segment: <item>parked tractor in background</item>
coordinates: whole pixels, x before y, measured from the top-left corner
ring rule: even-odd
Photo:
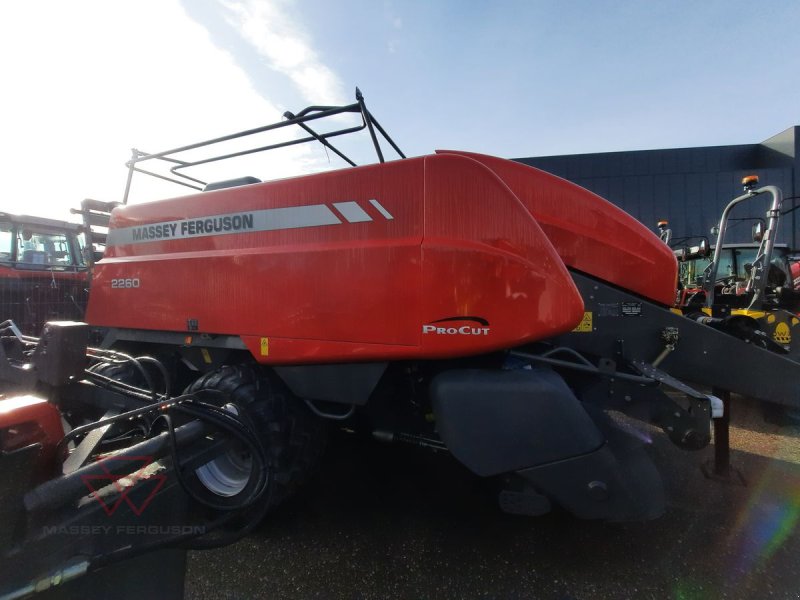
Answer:
[[[676,305],[687,315],[775,350],[790,353],[800,360],[800,341],[792,343],[792,331],[799,322],[800,292],[796,287],[793,273],[799,269],[791,260],[793,255],[787,245],[776,242],[779,221],[782,214],[782,193],[772,185],[756,191],[757,177],[748,175],[742,181],[746,193],[731,201],[724,210],[719,223],[714,229],[719,232],[716,244],[711,246],[706,238],[671,239],[675,255],[679,262],[679,275]],[[733,210],[744,202],[751,201],[769,194],[772,200],[765,219],[753,219],[752,234],[753,242],[730,244],[725,242]],[[658,223],[661,232],[666,222]],[[700,242],[693,246],[688,245],[694,241]]]
[[[757,255],[760,246],[759,242],[725,244],[722,250],[718,272],[718,288],[721,293],[743,295],[750,272],[751,266]],[[676,249],[676,255],[679,261],[679,295],[677,299],[677,306],[684,307],[691,303],[704,302],[705,297],[702,286],[704,272],[712,260],[710,253],[715,252],[715,246],[707,246],[709,252],[704,256],[685,254],[683,249]],[[782,288],[798,289],[793,274],[797,269],[797,263],[792,260],[794,255],[787,244],[775,243],[768,276],[771,289]]]
[[[86,240],[82,226],[62,221],[37,217],[0,213],[0,306],[4,311],[2,318],[12,318],[23,332],[37,336],[47,320],[82,320],[87,303],[89,282],[86,255]]]

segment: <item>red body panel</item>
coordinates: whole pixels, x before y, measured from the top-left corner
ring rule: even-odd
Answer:
[[[217,191],[114,210],[106,257],[96,267],[87,320],[96,326],[186,332],[191,321],[201,333],[240,335],[257,359],[266,363],[287,363],[454,357],[520,345],[571,330],[583,315],[583,303],[564,264],[529,211],[496,173],[470,157],[438,155]],[[232,215],[239,215],[241,230],[230,229]]]
[[[42,448],[40,462],[42,466],[46,466],[53,457],[58,443],[64,435],[60,412],[56,406],[43,399],[31,396],[19,396],[4,399],[0,396],[0,451],[10,452],[35,443],[40,443]]]
[[[677,264],[674,254],[657,236],[638,221],[611,203],[581,187],[553,175],[522,164],[489,156],[463,152],[454,152],[479,161],[493,170],[511,189],[531,212],[566,265],[614,284],[666,305],[673,305],[677,283]],[[454,154],[450,150],[441,153]]]

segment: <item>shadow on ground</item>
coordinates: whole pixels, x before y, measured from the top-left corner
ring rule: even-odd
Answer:
[[[747,478],[748,486],[722,484],[704,478],[699,466],[713,456],[713,448],[690,454],[673,447],[663,435],[653,434],[652,454],[664,473],[669,501],[668,513],[654,522],[619,525],[580,521],[558,512],[539,518],[512,517],[499,512],[491,489],[447,456],[408,448],[366,445],[353,439],[341,439],[331,448],[319,478],[301,495],[270,517],[255,533],[232,547],[191,554],[186,582],[186,598],[522,598],[565,599],[672,598],[681,600],[800,597],[800,531],[800,466],[797,429],[760,424],[746,406],[732,432],[732,460]]]

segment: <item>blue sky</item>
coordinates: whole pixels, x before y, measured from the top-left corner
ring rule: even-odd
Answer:
[[[0,116],[0,161],[8,187],[0,199],[0,210],[62,216],[84,196],[118,200],[124,181],[123,164],[132,145],[150,152],[269,122],[286,109],[297,110],[311,103],[350,102],[356,84],[364,91],[369,107],[409,155],[421,155],[439,148],[467,149],[508,157],[758,142],[800,121],[800,3],[788,1],[747,2],[543,1],[522,2],[299,0],[85,0],[73,3],[33,0],[0,5],[0,72],[6,96]],[[265,178],[303,173],[329,167],[325,154],[317,150],[291,152],[257,175]],[[139,188],[138,200],[148,199],[149,188]]]
[[[306,22],[321,56],[329,57],[331,67],[346,81],[358,80],[385,114],[414,125],[404,141],[417,154],[437,145],[472,148],[506,156],[517,156],[753,142],[798,122],[800,103],[800,42],[800,3],[792,2],[439,2],[409,2],[374,3],[366,13],[356,2],[337,3],[336,17],[319,18],[326,3],[314,2],[306,11]],[[361,33],[356,35],[353,21],[362,23]],[[403,26],[392,27],[397,18]]]

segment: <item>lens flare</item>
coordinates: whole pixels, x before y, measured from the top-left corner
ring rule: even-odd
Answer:
[[[783,545],[797,527],[800,516],[800,480],[797,475],[796,469],[790,470],[786,464],[773,461],[760,478],[743,509],[739,514],[734,528],[729,539],[738,546],[739,552],[734,567],[738,575],[747,575],[755,569],[762,569]]]

